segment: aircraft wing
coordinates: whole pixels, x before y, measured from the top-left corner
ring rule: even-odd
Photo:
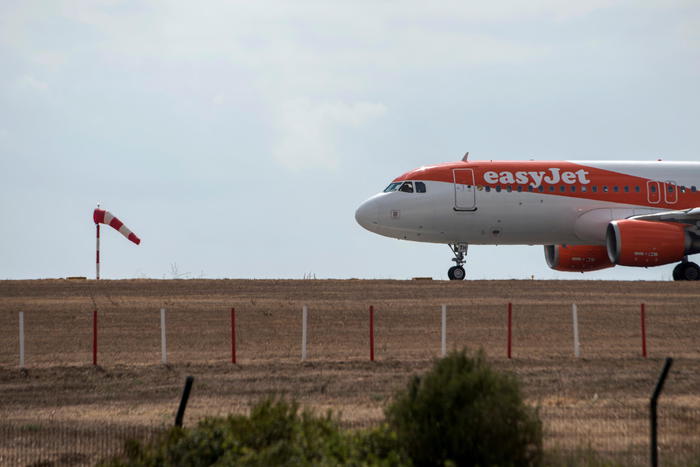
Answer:
[[[657,213],[639,215],[630,217],[629,219],[638,220],[685,223],[688,224],[695,224],[700,221],[700,207],[683,210],[666,211]]]

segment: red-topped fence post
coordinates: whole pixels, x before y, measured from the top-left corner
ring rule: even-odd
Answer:
[[[97,315],[97,309],[93,309],[93,336],[92,349],[93,365],[96,366],[97,364],[98,340]]]
[[[369,328],[370,350],[370,361],[374,361],[374,307],[370,305],[369,310],[369,323],[370,321]]]
[[[233,364],[237,364],[236,357],[236,320],[235,309],[233,306],[231,309],[231,361]]]
[[[643,303],[641,304],[640,313],[641,332],[642,340],[642,355],[645,359],[647,356],[646,335],[645,314],[645,304]]]
[[[507,328],[507,358],[510,359],[512,358],[512,303],[509,302],[508,305]]]

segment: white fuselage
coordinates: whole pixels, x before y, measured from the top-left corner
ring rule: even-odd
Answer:
[[[395,191],[380,193],[365,201],[356,211],[356,220],[365,228],[380,235],[407,240],[451,244],[575,244],[604,245],[606,226],[611,220],[628,218],[635,215],[700,206],[700,194],[695,187],[700,185],[700,163],[571,161],[567,162],[496,162],[481,161],[453,163],[417,169],[397,178],[395,182],[418,180],[425,184],[425,193]]]

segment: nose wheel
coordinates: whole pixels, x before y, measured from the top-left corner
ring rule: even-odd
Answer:
[[[451,259],[457,264],[449,268],[448,273],[448,278],[451,280],[461,280],[465,279],[466,275],[465,270],[463,266],[466,262],[465,258],[467,254],[468,244],[464,243],[460,243],[456,244],[450,244],[449,246],[453,252],[455,258]]]
[[[448,269],[448,278],[451,280],[462,280],[464,279],[466,275],[465,270],[463,267],[459,266],[453,266]]]
[[[680,263],[674,268],[673,273],[673,279],[676,281],[687,280],[691,281],[700,280],[700,267],[696,264],[692,262],[685,261]]]

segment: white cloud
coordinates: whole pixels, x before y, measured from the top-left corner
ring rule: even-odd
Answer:
[[[363,101],[351,103],[339,102],[327,102],[313,103],[305,97],[284,102],[277,111],[276,118],[277,140],[273,148],[274,158],[285,167],[292,169],[317,168],[332,169],[338,166],[342,151],[338,146],[343,131],[349,128],[358,128],[384,115],[387,109],[383,104]]]
[[[680,24],[678,28],[681,37],[685,39],[688,43],[690,45],[697,48],[700,43],[700,17],[696,16],[687,19]]]
[[[564,2],[557,0],[478,2],[449,1],[431,4],[417,1],[399,2],[336,3],[331,6],[325,2],[268,2],[248,3],[213,1],[205,8],[193,2],[116,2],[111,0],[98,2],[65,0],[61,2],[49,2],[40,9],[30,1],[28,6],[8,9],[3,21],[0,7],[0,41],[41,63],[62,64],[67,58],[52,49],[61,44],[61,51],[89,50],[123,63],[138,63],[143,59],[208,60],[227,60],[257,69],[277,65],[286,58],[304,62],[359,64],[382,60],[397,55],[404,59],[409,53],[421,55],[426,59],[436,52],[442,61],[449,59],[443,51],[445,40],[449,40],[451,53],[458,53],[465,46],[480,47],[480,52],[470,57],[490,62],[519,55],[528,45],[514,39],[510,45],[506,39],[486,38],[474,31],[487,24],[574,18],[607,7],[613,0],[590,0],[586,2]],[[92,34],[88,41],[75,41],[74,36],[60,33],[62,28],[77,29]],[[27,33],[37,28],[49,30],[44,36]],[[58,21],[48,22],[50,17],[59,17]],[[47,40],[53,32],[55,40]]]
[[[17,83],[20,89],[25,90],[29,90],[35,92],[43,93],[47,91],[49,87],[47,83],[39,79],[32,75],[26,74],[28,75],[23,75],[18,78]]]
[[[32,56],[30,58],[31,61],[36,64],[47,68],[53,70],[58,68],[66,63],[67,57],[65,53],[59,53],[55,51],[50,51],[42,50],[37,52]]]

